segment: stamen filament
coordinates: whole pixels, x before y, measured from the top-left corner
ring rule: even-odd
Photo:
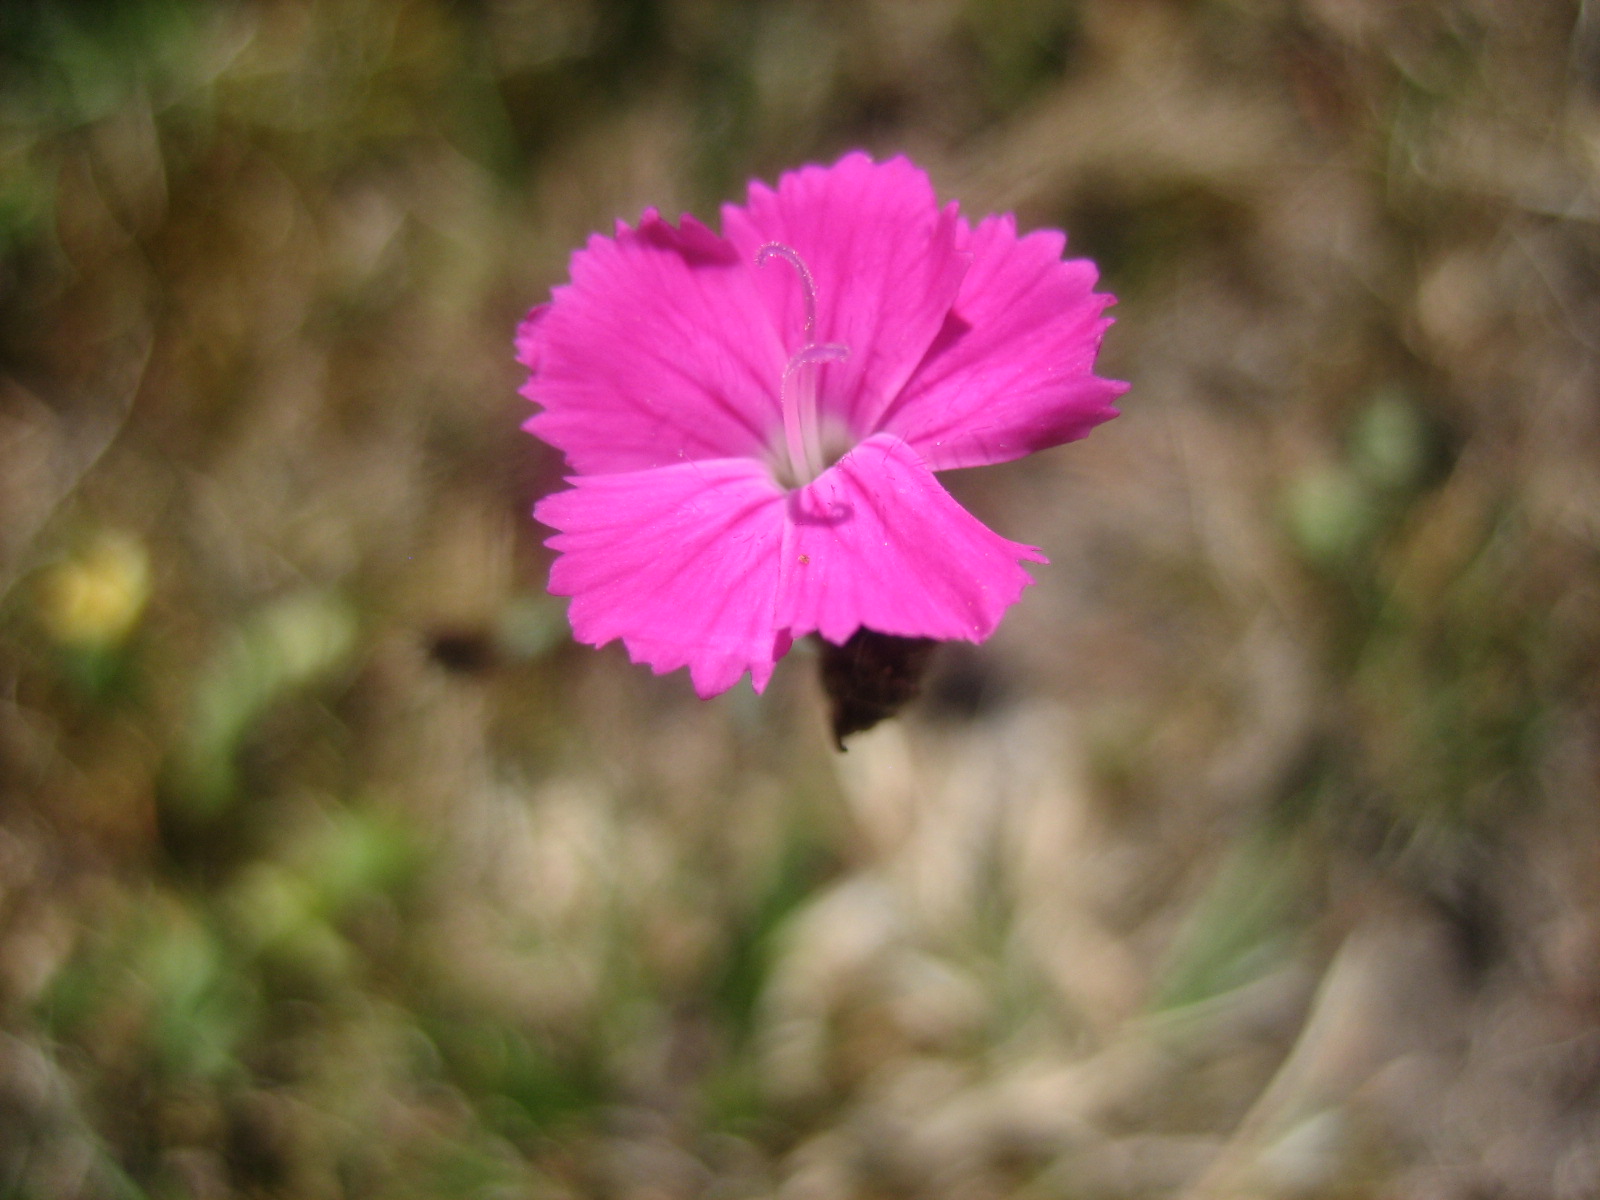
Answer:
[[[762,246],[756,253],[756,266],[762,266],[775,257],[781,258],[795,269],[801,280],[805,315],[803,334],[805,342],[809,344],[814,334],[816,317],[816,295],[814,279],[805,263],[794,249],[783,243],[771,242]]]
[[[804,344],[791,357],[785,367],[780,389],[785,441],[791,472],[798,485],[810,482],[826,468],[819,423],[817,396],[817,366],[824,362],[844,360],[848,355],[848,347],[838,343],[819,344],[812,341],[816,323],[816,292],[814,279],[805,263],[794,249],[782,243],[771,242],[758,249],[755,261],[758,267],[778,257],[794,268],[801,282],[804,308]]]
[[[790,448],[791,464],[802,479],[808,481],[817,477],[826,467],[821,441],[817,399],[817,372],[814,367],[824,362],[841,361],[848,356],[848,347],[841,344],[807,344],[794,355],[786,366],[783,383],[786,430],[790,408],[796,410],[802,451],[801,461],[794,462],[794,449]],[[791,380],[796,394],[791,397]]]

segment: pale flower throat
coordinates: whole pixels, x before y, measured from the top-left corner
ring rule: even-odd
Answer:
[[[802,345],[789,359],[784,370],[780,391],[787,462],[793,486],[801,486],[815,479],[830,464],[824,448],[817,403],[818,367],[824,362],[844,360],[850,352],[846,344],[813,342],[816,322],[816,291],[813,277],[799,254],[788,245],[771,241],[757,251],[755,262],[759,268],[775,258],[786,261],[797,273],[802,286],[805,316]]]

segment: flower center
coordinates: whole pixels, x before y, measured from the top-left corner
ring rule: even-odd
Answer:
[[[817,401],[819,367],[822,363],[846,359],[850,350],[846,345],[835,343],[820,344],[814,341],[816,318],[816,291],[813,277],[800,255],[790,246],[775,241],[761,246],[756,255],[756,266],[763,266],[776,258],[788,263],[796,272],[801,283],[804,307],[803,345],[788,359],[782,378],[780,394],[789,471],[796,487],[816,479],[828,465],[823,449]]]

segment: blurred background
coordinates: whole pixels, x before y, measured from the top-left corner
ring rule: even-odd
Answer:
[[[1577,1198],[1600,1192],[1600,8],[1586,0],[273,0],[6,1],[0,7],[0,1194],[6,1197],[945,1198]],[[810,655],[786,659],[768,693],[696,701],[688,684],[571,643],[530,508],[562,466],[524,433],[511,331],[587,234],[653,205],[710,217],[750,179],[856,147],[911,154],[965,210],[1065,228],[1120,298],[1101,373],[1131,381],[1123,417],[1077,445],[946,481],[980,518],[1052,558],[990,644],[945,648],[923,698],[903,717],[832,752]]]

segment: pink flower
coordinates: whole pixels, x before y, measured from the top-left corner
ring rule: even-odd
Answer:
[[[686,666],[701,697],[721,693],[748,671],[758,693],[794,640],[812,632],[840,645],[860,628],[903,637],[984,641],[1031,580],[1019,563],[1046,561],[1037,549],[1001,538],[956,504],[933,472],[1001,462],[1080,437],[1111,416],[1124,384],[1097,378],[1091,368],[1108,320],[1092,262],[1060,259],[1066,238],[1053,230],[1019,236],[1009,214],[969,224],[953,203],[941,209],[926,174],[902,157],[881,164],[854,152],[830,167],[809,166],[782,176],[775,189],[753,182],[745,206],[724,205],[721,237],[688,215],[675,227],[648,209],[635,229],[619,223],[614,238],[596,235],[572,257],[571,277],[517,331],[518,358],[532,372],[523,393],[542,408],[525,427],[566,455],[573,487],[540,500],[534,517],[556,530],[550,592],[571,597],[570,618],[576,639],[598,647],[620,637],[633,658],[660,673]]]

